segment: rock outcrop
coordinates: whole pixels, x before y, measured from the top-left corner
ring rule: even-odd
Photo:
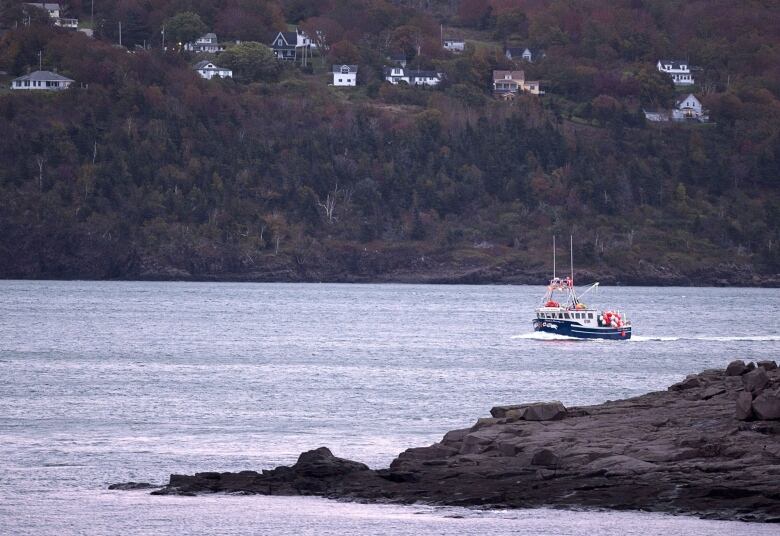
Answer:
[[[427,447],[409,449],[397,456],[388,469],[372,470],[360,463],[337,458],[325,447],[302,454],[295,465],[259,472],[221,473],[199,473],[192,476],[172,475],[168,484],[154,494],[193,494],[207,492],[230,492],[284,495],[318,495],[335,498],[404,503],[422,502],[447,505],[513,507],[551,506],[635,509],[692,514],[710,518],[780,522],[780,371],[772,361],[757,365],[734,362],[725,370],[709,370],[693,375],[664,391],[588,407],[566,408],[559,402],[493,407],[490,418],[479,419],[474,426],[448,432],[441,441]]]

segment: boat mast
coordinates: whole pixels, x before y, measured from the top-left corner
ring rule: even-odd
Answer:
[[[556,254],[555,239],[555,235],[553,235],[553,279],[555,279],[556,275]]]
[[[571,275],[572,287],[574,283],[573,270],[573,237],[574,236],[570,235],[570,257]]]
[[[574,282],[573,259],[573,237],[574,236],[570,235],[570,273],[571,271],[570,280],[570,291],[572,303],[575,307],[578,305],[579,301],[574,288]]]

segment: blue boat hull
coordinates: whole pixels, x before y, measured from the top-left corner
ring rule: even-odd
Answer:
[[[629,340],[631,337],[631,327],[627,326],[619,328],[605,327],[592,328],[583,326],[577,323],[569,322],[564,320],[544,319],[533,319],[534,331],[551,333],[581,339]]]

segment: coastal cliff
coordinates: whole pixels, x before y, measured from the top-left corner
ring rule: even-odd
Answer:
[[[708,370],[688,377],[664,391],[597,405],[567,408],[558,401],[494,407],[489,418],[481,418],[471,427],[447,432],[441,441],[427,447],[411,448],[400,454],[387,469],[373,470],[361,463],[339,458],[324,447],[301,454],[296,464],[271,470],[230,473],[209,472],[171,476],[168,485],[151,492],[156,495],[219,492],[280,495],[315,495],[348,500],[517,508],[546,506],[627,509],[689,514],[709,518],[780,523],[780,371],[774,361],[747,363],[734,361],[724,370]],[[130,483],[111,485],[111,489],[132,489],[149,485]]]

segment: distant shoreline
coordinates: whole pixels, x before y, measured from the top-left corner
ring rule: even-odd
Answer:
[[[509,275],[498,278],[490,278],[487,274],[475,273],[447,274],[422,273],[424,274],[387,274],[372,276],[345,274],[341,276],[325,277],[307,277],[296,274],[273,275],[259,274],[246,274],[172,275],[158,274],[136,277],[98,278],[79,276],[62,276],[26,277],[20,276],[0,277],[0,281],[72,281],[95,282],[162,282],[219,283],[297,283],[320,284],[389,284],[434,285],[504,286],[519,285],[539,286],[547,283],[550,275]],[[578,286],[591,284],[597,281],[603,286],[636,287],[723,288],[727,287],[744,288],[780,288],[780,274],[768,275],[755,275],[749,280],[740,277],[728,278],[721,277],[706,279],[681,276],[666,278],[650,278],[644,279],[636,277],[620,279],[612,275],[603,274],[601,277],[590,275],[577,279]]]

